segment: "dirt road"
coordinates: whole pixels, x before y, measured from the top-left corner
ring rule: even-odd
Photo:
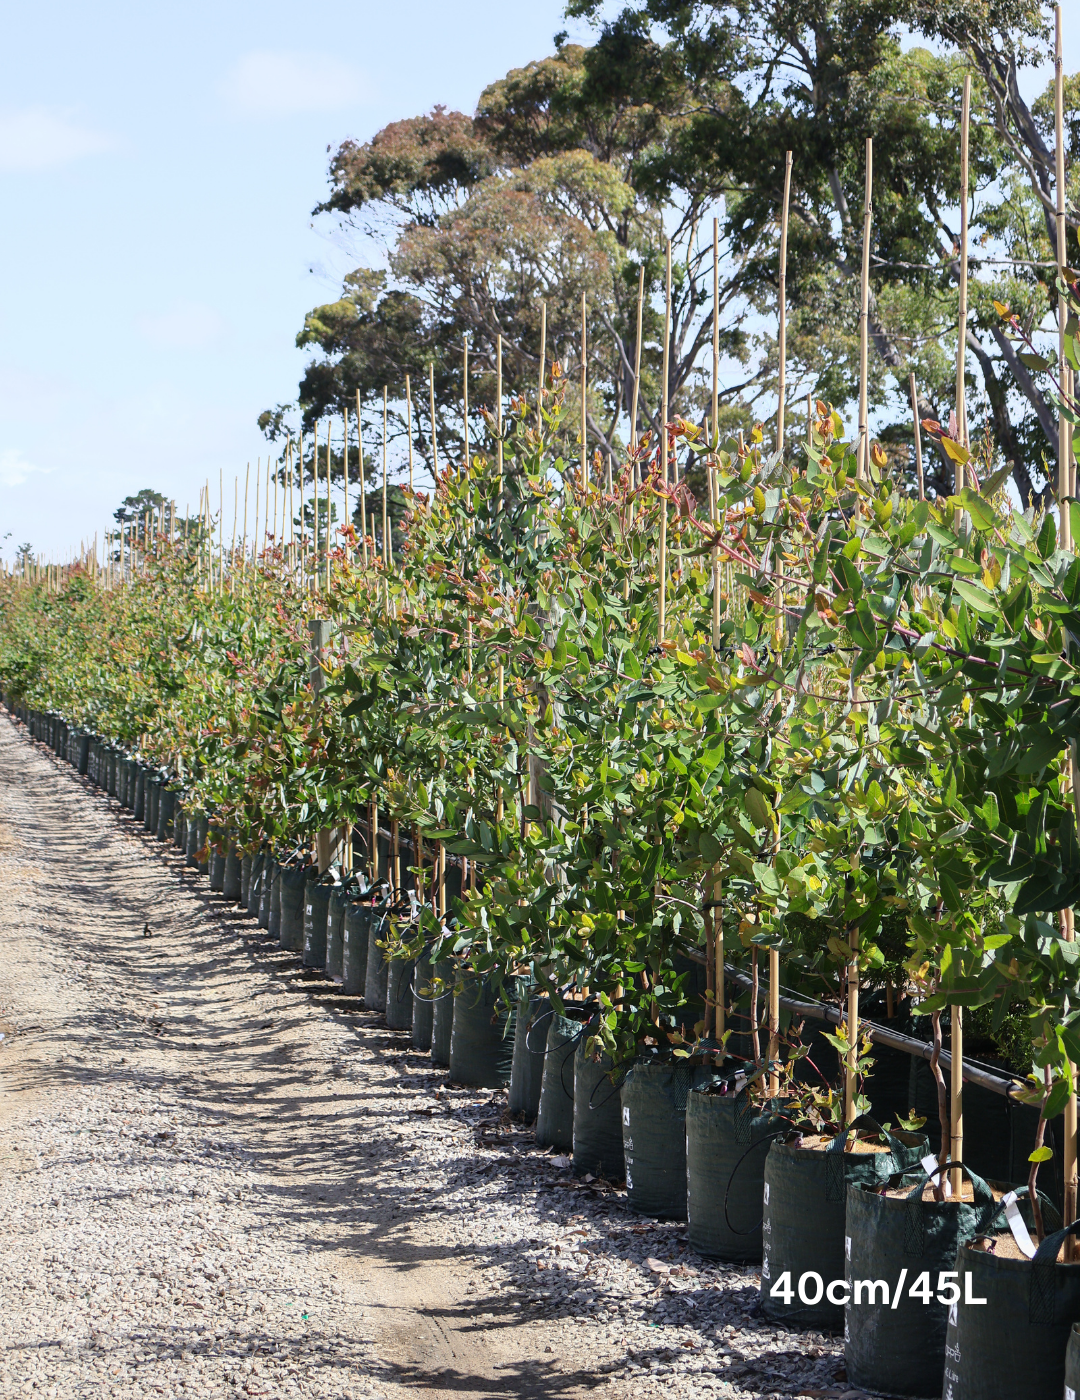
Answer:
[[[399,1035],[310,973],[214,894],[172,847],[163,847],[5,717],[0,719],[0,914],[0,1396],[80,1397],[398,1397],[410,1392],[460,1397],[581,1396],[741,1396],[839,1393],[836,1339],[789,1336],[755,1322],[756,1279],[691,1257],[679,1226],[637,1221],[614,1190],[570,1181],[565,1162],[541,1155],[505,1115],[505,1097],[456,1089]]]

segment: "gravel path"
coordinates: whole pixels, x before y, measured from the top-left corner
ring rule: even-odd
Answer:
[[[6,718],[0,721],[0,934],[6,954],[0,1001],[0,1396],[99,1397],[334,1397],[575,1397],[590,1392],[617,1400],[707,1397],[849,1396],[838,1338],[779,1330],[757,1318],[755,1272],[713,1266],[688,1250],[683,1227],[636,1218],[617,1190],[571,1179],[566,1160],[537,1153],[531,1135],[508,1120],[505,1097],[457,1089],[401,1036],[296,961],[207,889],[204,880]]]

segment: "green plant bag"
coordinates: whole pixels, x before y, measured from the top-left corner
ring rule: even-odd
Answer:
[[[765,1164],[770,1145],[779,1133],[789,1131],[792,1124],[783,1116],[785,1101],[775,1099],[756,1105],[745,1090],[721,1093],[722,1086],[730,1084],[730,1077],[716,1079],[691,1088],[685,1113],[688,1237],[691,1247],[704,1256],[734,1261],[759,1261],[762,1257],[762,1209]]]
[[[391,960],[388,967],[386,1017],[388,1028],[394,1030],[411,1030],[413,1017],[413,987],[416,964],[414,959],[395,958]]]
[[[280,938],[280,865],[275,858],[270,885],[270,908],[268,926],[268,931],[272,937]]]
[[[514,1046],[508,1102],[510,1114],[522,1114],[527,1122],[535,1121],[538,1113],[543,1076],[547,1028],[552,1014],[548,998],[531,983],[523,979],[520,991],[515,1026]]]
[[[370,924],[370,903],[350,899],[346,905],[343,921],[342,944],[342,977],[343,991],[350,996],[364,996],[368,951],[368,935]]]
[[[490,979],[468,974],[454,1001],[449,1063],[451,1080],[464,1085],[487,1088],[498,1088],[509,1084],[513,1057],[513,1009],[505,1005]]]
[[[388,919],[389,905],[372,905],[370,927],[368,939],[364,998],[367,1009],[386,1014],[389,967],[384,948],[379,944],[379,940],[384,940],[388,931]]]
[[[449,1067],[455,997],[453,991],[455,985],[456,965],[450,959],[434,964],[433,978],[441,989],[433,1002],[431,1057],[434,1066]]]
[[[586,1045],[592,1030],[586,1027],[576,1046],[574,1054],[574,1101],[572,1157],[574,1174],[602,1176],[612,1181],[621,1181],[625,1175],[619,1075],[612,1079],[612,1063],[608,1055],[593,1056],[586,1053]]]
[[[225,899],[230,902],[240,903],[241,894],[241,859],[237,854],[234,846],[230,843],[225,858],[223,882],[223,894]]]
[[[536,1129],[536,1145],[570,1151],[573,1146],[575,1067],[575,1050],[583,1029],[579,1021],[554,1012],[548,1024]]]
[[[281,926],[279,932],[279,946],[285,950],[302,953],[304,944],[304,907],[307,882],[308,866],[281,866]]]
[[[626,1075],[620,1091],[622,1141],[628,1204],[633,1211],[658,1218],[682,1220],[687,1218],[686,1147],[686,1107],[691,1087],[712,1071],[680,1061],[658,1062],[651,1057],[637,1060]]]
[[[894,1176],[916,1166],[929,1150],[926,1136],[912,1133],[885,1134],[890,1150],[878,1153],[855,1154],[842,1151],[849,1132],[843,1131],[826,1147],[802,1147],[774,1139],[765,1161],[763,1200],[763,1256],[761,1272],[762,1310],[767,1317],[791,1325],[838,1331],[843,1325],[842,1285],[845,1275],[845,1218],[848,1187],[857,1183],[881,1188]],[[786,1276],[793,1290],[787,1300],[774,1290],[783,1289]],[[835,1282],[838,1286],[833,1303],[825,1290]],[[823,1281],[818,1295],[814,1275]]]
[[[258,900],[257,922],[259,927],[269,930],[270,918],[272,882],[276,868],[276,861],[268,852],[264,857],[264,862],[260,874]]]
[[[343,959],[344,919],[347,897],[345,890],[342,886],[335,886],[331,892],[328,908],[327,923],[327,946],[326,967],[327,975],[337,980],[343,980]]]
[[[1047,1235],[1032,1259],[1003,1258],[974,1247],[974,1242],[961,1244],[953,1267],[958,1277],[958,1300],[949,1306],[945,1348],[945,1379],[942,1395],[949,1400],[1041,1400],[1064,1395],[1067,1350],[1075,1324],[1080,1320],[1080,1265],[1056,1262],[1066,1236],[1080,1234],[1080,1221],[1067,1228]]]
[[[262,880],[262,875],[265,865],[265,852],[259,851],[251,857],[250,873],[246,906],[248,914],[257,919],[259,911]]]
[[[329,903],[332,887],[317,880],[308,881],[305,895],[304,916],[304,942],[302,958],[303,966],[311,968],[325,968],[327,947],[327,928]]]
[[[432,968],[430,949],[426,949],[416,961],[412,991],[413,1001],[412,1028],[412,1042],[416,1049],[422,1053],[429,1053],[431,1049],[433,1027],[434,1007],[431,982]]]

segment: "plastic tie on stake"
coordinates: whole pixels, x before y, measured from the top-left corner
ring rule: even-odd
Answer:
[[[1001,1204],[1004,1208],[1008,1225],[1016,1243],[1026,1258],[1033,1259],[1036,1252],[1036,1246],[1032,1241],[1017,1204],[1017,1195],[1016,1191],[1011,1191],[1002,1198]]]

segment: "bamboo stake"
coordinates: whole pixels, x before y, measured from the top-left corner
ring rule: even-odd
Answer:
[[[586,403],[587,383],[587,311],[585,290],[581,291],[581,354],[580,387],[581,402],[580,409],[581,459],[581,489],[586,491],[590,476],[588,458],[587,433],[587,407]]]
[[[343,409],[344,430],[343,447],[344,504],[344,515],[346,530],[351,526],[351,518],[349,510],[349,465],[348,460],[349,442],[348,409],[347,403]],[[346,533],[345,542],[346,559],[349,559],[350,552],[348,542],[348,536]]]
[[[469,412],[468,389],[468,337],[465,335],[463,343],[463,405],[464,449],[463,470],[467,476],[469,469]]]
[[[274,527],[273,538],[276,545],[280,545],[283,539],[278,536],[278,519],[277,514],[278,492],[278,478],[279,474],[276,465],[273,475],[273,515]]]
[[[414,458],[411,389],[410,376],[406,374],[405,381],[407,412],[409,492],[411,497],[414,492]]]
[[[313,527],[311,569],[311,593],[317,592],[319,575],[318,562],[319,516],[318,477],[318,456],[319,444],[318,421],[313,426],[313,449],[312,466],[313,488]]]
[[[261,460],[261,457],[257,459],[256,478],[256,490],[253,525],[253,570],[257,570],[258,562],[258,531],[260,515]]]
[[[630,421],[630,438],[632,451],[636,449],[640,382],[640,370],[642,343],[644,284],[645,269],[643,262],[639,269],[639,283],[637,301],[636,332],[634,372]],[[636,466],[635,475],[632,479],[632,485],[636,485]]]
[[[869,275],[872,217],[872,167],[873,147],[872,138],[866,138],[864,215],[861,282],[860,323],[860,370],[857,473],[861,479],[869,478],[868,402],[868,334],[869,312]]]
[[[362,437],[362,420],[360,396],[360,391],[356,390],[356,403],[358,450],[359,490],[361,525],[361,535],[362,557],[365,568],[368,563],[367,525],[366,504],[366,485]]]
[[[855,1100],[857,1088],[857,1071],[859,1024],[859,975],[858,968],[859,934],[857,926],[853,926],[849,931],[850,957],[847,966],[847,1033],[849,1042],[845,1068],[845,1124],[850,1125],[855,1119]]]
[[[218,537],[219,580],[218,585],[219,592],[223,592],[224,586],[224,561],[223,538],[224,517],[223,496],[223,468],[219,468],[219,504]]]
[[[786,358],[786,273],[792,158],[792,151],[787,151],[785,161],[781,229],[779,276],[778,396],[777,415],[777,452],[783,452],[785,421]]]
[[[951,1103],[950,1107],[951,1127],[950,1157],[952,1165],[950,1172],[950,1183],[954,1199],[960,1200],[963,1181],[961,1166],[963,1159],[963,1028],[962,1008],[954,1005],[951,1009]]]
[[[543,403],[545,379],[546,345],[546,302],[541,303],[541,323],[540,346],[538,390],[538,401],[537,424],[538,430],[542,430],[543,424]]]
[[[296,552],[296,527],[294,507],[294,484],[295,466],[291,433],[287,445],[288,483],[289,545],[289,557],[290,575],[295,568]]]
[[[712,334],[712,385],[711,408],[711,436],[718,437],[719,387],[719,331],[720,327],[719,306],[719,220],[714,216],[713,223],[712,261],[713,285]]]
[[[234,477],[234,518],[230,556],[230,593],[234,593],[235,564],[236,556],[236,540],[238,520],[238,477]]]
[[[1056,254],[1058,277],[1064,283],[1066,275],[1066,174],[1064,128],[1064,77],[1061,6],[1055,6],[1055,58],[1054,91],[1055,100]],[[1064,415],[1059,415],[1058,470],[1059,533],[1063,549],[1071,547],[1071,521],[1065,498],[1072,494],[1070,463],[1071,427]],[[1063,386],[1066,378],[1065,339],[1067,308],[1064,296],[1058,293],[1059,364],[1062,372]]]
[[[382,486],[382,514],[383,554],[384,564],[389,567],[391,557],[389,539],[388,512],[387,417],[387,387],[384,385],[383,404],[383,425],[382,448],[383,479]]]
[[[913,418],[916,465],[918,489],[918,497],[920,501],[925,500],[925,488],[921,441],[921,428],[918,407],[915,373],[911,370],[909,380],[909,387]]]
[[[434,366],[432,361],[429,365],[429,411],[430,417],[433,480],[437,485],[438,473],[438,461],[437,436],[434,379]]]
[[[1059,279],[1064,283],[1066,276],[1065,241],[1066,182],[1065,177],[1063,30],[1061,6],[1055,6],[1055,63],[1054,86],[1055,108],[1056,248]],[[1063,1173],[1065,1190],[1064,1205],[1064,1222],[1067,1226],[1076,1220],[1078,1203],[1077,1160],[1078,1156],[1076,1074],[1075,1066],[1069,1063],[1070,1092],[1064,1111]],[[1071,431],[1069,422],[1063,413],[1059,415],[1059,460],[1058,484],[1059,524],[1063,548],[1074,550],[1070,513],[1065,498],[1075,493],[1071,467]],[[1067,310],[1064,297],[1058,293],[1059,353],[1063,391],[1072,388],[1064,354],[1064,340]],[[1080,783],[1075,742],[1069,749],[1068,782],[1074,796]],[[1070,908],[1063,911],[1064,934],[1067,941],[1075,941],[1074,911]],[[1076,1242],[1071,1236],[1066,1242],[1066,1263],[1076,1260]]]
[[[667,424],[669,408],[669,357],[671,313],[671,242],[668,238],[666,246],[665,314],[662,371],[662,397],[660,435],[660,478],[662,486],[658,567],[659,571],[658,592],[658,642],[661,646],[665,639],[666,613],[667,498],[666,489],[668,478],[668,439]]]
[[[497,437],[497,467],[498,499],[497,510],[501,512],[502,507],[503,489],[503,393],[502,337],[500,333],[497,337],[496,348],[496,394],[497,404],[496,415]]]
[[[960,235],[960,270],[958,335],[956,369],[956,414],[959,440],[966,448],[968,444],[965,373],[966,367],[966,334],[968,322],[969,155],[970,107],[971,80],[970,75],[965,75],[963,87],[961,125]],[[956,462],[954,466],[955,491],[958,495],[965,483],[965,471],[962,463]]]
[[[325,534],[326,548],[325,587],[328,595],[331,589],[331,523],[332,451],[330,429],[330,425],[328,421],[326,439],[326,523]]]

